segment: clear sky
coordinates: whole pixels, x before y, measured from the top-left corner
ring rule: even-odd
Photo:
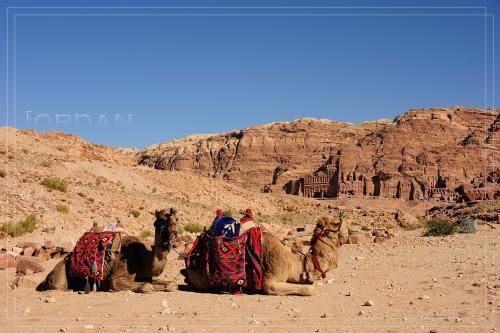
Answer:
[[[291,0],[256,2],[217,1],[213,2],[138,1],[134,2],[2,1],[0,55],[3,77],[0,86],[0,125],[6,125],[8,104],[8,124],[19,128],[56,129],[78,134],[91,141],[108,145],[141,147],[194,133],[217,133],[270,122],[312,117],[354,122],[395,117],[411,108],[459,105],[484,108],[494,106],[495,93],[492,77],[498,78],[498,70],[493,68],[493,16],[500,7],[499,1],[410,1],[309,1]],[[134,6],[179,6],[191,8],[138,8]],[[42,7],[69,6],[74,8],[8,8],[9,7],[37,6]],[[409,8],[426,7],[486,7],[482,8]],[[102,8],[102,6],[129,6],[134,8]],[[347,7],[356,8],[297,8],[302,7]],[[406,8],[360,8],[397,6]],[[232,8],[192,8],[197,7],[236,7]]]

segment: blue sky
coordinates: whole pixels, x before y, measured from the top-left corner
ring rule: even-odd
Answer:
[[[32,2],[12,1],[3,2],[2,19],[6,23],[6,6],[66,6],[71,8],[9,8],[9,38],[6,44],[7,25],[3,24],[0,50],[3,76],[0,86],[0,125],[7,124],[6,99],[8,90],[8,124],[19,128],[56,129],[78,134],[91,141],[108,145],[141,147],[194,133],[217,133],[270,122],[312,117],[354,122],[394,117],[410,108],[459,105],[475,107],[492,107],[494,102],[493,75],[498,79],[498,71],[492,69],[492,16],[486,18],[487,41],[485,54],[485,17],[483,8],[359,8],[376,6],[421,7],[485,7],[488,13],[495,14],[500,6],[497,1],[329,1],[317,2],[293,0],[286,2],[137,2],[108,2],[106,6],[220,6],[238,8],[73,8],[79,6],[105,6],[102,2]],[[239,8],[243,6],[262,7],[358,7],[354,8]],[[8,43],[9,71],[5,69]]]

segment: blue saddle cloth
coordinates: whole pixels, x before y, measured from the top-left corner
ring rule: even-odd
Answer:
[[[231,238],[239,236],[240,228],[240,223],[231,217],[222,217],[217,219],[213,221],[212,227],[210,231],[210,235],[214,237],[223,236]]]

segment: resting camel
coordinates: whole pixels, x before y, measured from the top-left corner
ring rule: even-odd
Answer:
[[[326,272],[337,266],[340,245],[343,241],[342,228],[343,218],[337,221],[332,218],[321,217],[314,231],[310,243],[310,251],[306,256],[286,246],[278,239],[267,231],[262,234],[262,261],[264,272],[262,287],[263,293],[269,295],[289,295],[310,296],[314,294],[314,280],[326,277]],[[185,273],[187,283],[199,291],[208,291],[209,287],[198,271],[187,269]]]
[[[136,292],[145,293],[155,291],[173,291],[177,289],[177,284],[173,281],[168,281],[153,279],[162,273],[167,263],[167,256],[172,246],[172,242],[177,236],[177,218],[175,209],[163,209],[155,213],[156,219],[154,223],[155,231],[155,241],[150,251],[138,237],[132,236],[125,236],[122,240],[122,246],[121,251],[111,264],[111,270],[101,283],[102,289],[108,289],[112,291],[121,291],[130,290]],[[69,265],[68,257],[64,257],[54,268],[37,288],[38,291],[51,290],[82,290],[85,284],[82,279],[69,277],[68,273]]]

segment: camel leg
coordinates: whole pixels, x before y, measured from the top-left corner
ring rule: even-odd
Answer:
[[[265,294],[270,295],[286,296],[291,295],[308,296],[312,296],[314,293],[314,285],[306,285],[289,283],[285,282],[269,281],[263,281],[263,290]]]
[[[111,290],[116,292],[119,291],[126,291],[128,290],[139,293],[149,293],[154,291],[153,285],[148,282],[137,282],[124,278],[115,278],[111,280]]]
[[[152,283],[154,291],[161,291],[172,292],[177,290],[178,288],[178,286],[176,282],[174,281],[170,281],[153,279]]]
[[[57,263],[53,270],[48,274],[44,281],[39,284],[36,289],[37,291],[58,290],[63,290],[63,291],[68,289],[68,282],[66,268],[66,257],[64,259]]]

